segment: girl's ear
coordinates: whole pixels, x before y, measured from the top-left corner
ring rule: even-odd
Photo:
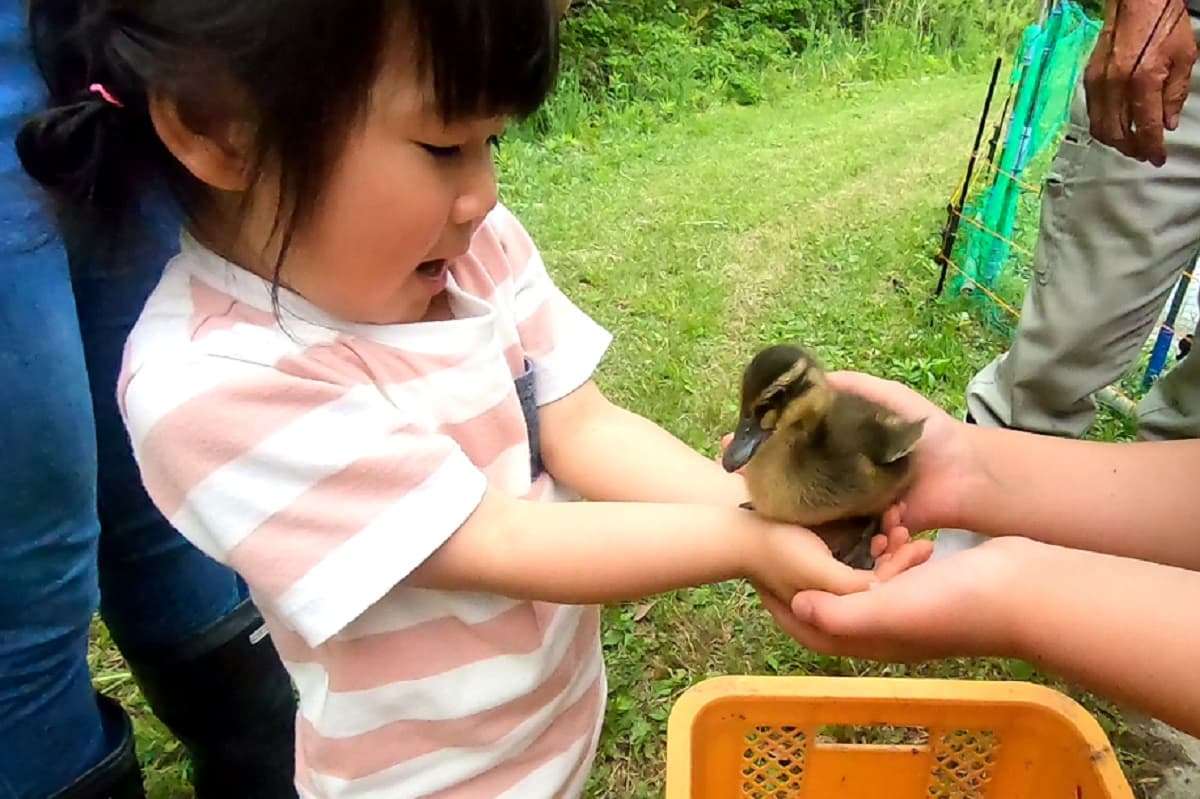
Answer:
[[[234,120],[232,115],[211,122],[202,129],[186,118],[175,97],[159,91],[152,91],[149,97],[149,111],[152,123],[158,136],[174,157],[196,178],[215,189],[232,192],[247,191],[250,187],[250,152],[252,137],[250,128],[246,123]]]

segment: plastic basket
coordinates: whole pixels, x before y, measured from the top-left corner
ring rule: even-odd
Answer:
[[[666,799],[1133,799],[1104,731],[1080,705],[1058,692],[1031,684],[895,679],[728,677],[703,682],[682,695],[670,716]]]

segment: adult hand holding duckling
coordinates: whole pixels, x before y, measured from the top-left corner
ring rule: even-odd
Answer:
[[[828,383],[838,391],[857,396],[888,409],[902,419],[923,421],[923,434],[911,453],[909,480],[894,504],[883,514],[882,531],[894,536],[900,531],[923,531],[942,526],[954,526],[963,516],[964,506],[972,492],[972,482],[978,482],[986,464],[981,462],[970,442],[968,426],[957,420],[922,395],[903,384],[856,372],[833,372],[828,374]]]
[[[1194,514],[1194,473],[1200,458],[1200,440],[1110,444],[975,427],[954,420],[900,384],[859,375],[829,375],[830,384],[882,404],[906,419],[925,418],[925,433],[912,453],[912,480],[884,522],[893,536],[908,538],[908,528],[964,527],[995,538],[979,547],[922,564],[866,592],[836,597],[821,591],[803,590],[787,604],[768,594],[762,600],[780,626],[805,646],[821,652],[890,661],[915,661],[951,656],[995,656],[1020,658],[1152,714],[1192,734],[1200,734],[1200,690],[1194,678],[1200,631],[1181,609],[1200,604],[1200,545]]]
[[[880,518],[906,491],[914,476],[914,453],[922,436],[926,419],[917,416],[909,418],[855,392],[838,390],[812,353],[796,346],[780,345],[767,348],[754,357],[743,374],[739,422],[724,451],[721,464],[729,471],[743,471],[752,501],[747,506],[769,519],[815,528],[839,560],[857,568],[873,568],[875,556],[885,556],[890,541],[872,535],[883,531]]]

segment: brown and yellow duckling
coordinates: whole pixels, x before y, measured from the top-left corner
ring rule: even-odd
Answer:
[[[902,493],[911,478],[911,454],[922,434],[924,421],[909,422],[870,400],[832,389],[821,366],[811,354],[797,346],[777,345],[760,352],[747,367],[743,376],[739,424],[722,460],[724,468],[731,472],[743,468],[754,511],[774,520],[799,524],[810,528],[829,525],[818,532],[839,559],[857,568],[871,568],[870,539],[879,528],[879,517]]]

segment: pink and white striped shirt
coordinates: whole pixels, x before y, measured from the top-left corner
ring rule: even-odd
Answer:
[[[532,364],[538,406],[561,398],[590,379],[611,338],[554,286],[530,237],[507,209],[496,208],[449,272],[450,321],[378,326],[338,322],[292,293],[281,291],[281,325],[272,311],[269,284],[189,240],[167,268],[130,339],[118,394],[145,483],[158,508],[198,548],[238,571],[250,586],[300,695],[296,784],[304,797],[542,797],[579,795],[587,776],[603,716],[605,685],[596,609],[404,587],[400,582],[447,540],[474,510],[487,486],[514,496],[550,501],[569,499],[547,473],[532,477],[529,434],[514,381]]]

